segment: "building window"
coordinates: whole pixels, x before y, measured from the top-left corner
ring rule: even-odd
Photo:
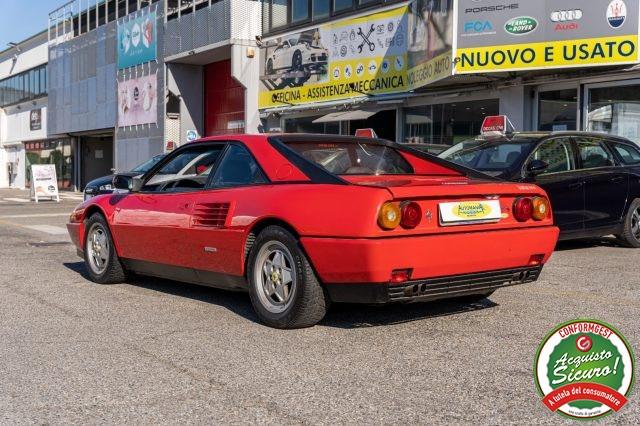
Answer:
[[[405,128],[405,143],[411,143],[446,145],[453,145],[479,135],[482,123],[485,117],[499,114],[499,99],[489,99],[470,102],[462,102],[430,105],[406,108],[404,116]]]
[[[578,92],[577,89],[566,89],[564,90],[550,91],[540,92],[538,96],[538,130],[545,131],[577,131]]]
[[[331,0],[313,0],[313,19],[315,20],[325,18],[330,16],[330,4]]]
[[[58,187],[61,189],[71,189],[73,184],[73,156],[71,139],[58,139],[56,140],[50,140],[25,143],[26,155],[26,172],[27,180],[26,184],[29,188],[32,180],[30,166],[40,164],[54,164],[56,168],[56,173],[58,181]]]
[[[292,0],[292,21],[293,23],[304,21],[310,19],[309,12],[309,0]]]
[[[353,0],[334,0],[334,11],[337,12],[341,12],[345,10],[353,8]]]
[[[279,31],[294,26],[302,25],[309,22],[327,21],[331,17],[350,11],[356,12],[370,7],[379,6],[396,3],[400,3],[405,0],[262,0],[263,5],[262,9],[263,13],[263,30],[266,35],[272,31]]]
[[[47,95],[46,80],[46,64],[38,67],[2,80],[0,80],[0,107],[5,107],[10,105],[35,99]]]
[[[625,137],[636,142],[640,143],[640,85],[619,85],[612,87],[593,88],[589,90],[588,99],[587,130],[597,132],[603,132],[614,135]]]

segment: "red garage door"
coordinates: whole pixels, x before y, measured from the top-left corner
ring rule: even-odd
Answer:
[[[235,80],[231,77],[231,65],[230,60],[227,60],[205,65],[205,131],[207,136],[230,133],[244,133],[244,88]]]

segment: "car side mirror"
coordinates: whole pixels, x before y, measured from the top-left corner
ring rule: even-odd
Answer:
[[[549,164],[544,161],[538,159],[534,159],[528,163],[527,168],[527,172],[529,176],[536,176],[544,172],[545,171],[549,168]]]
[[[112,183],[113,188],[119,190],[127,190],[127,191],[131,190],[132,180],[132,178],[128,176],[116,174],[113,178]]]
[[[141,177],[137,176],[132,178],[132,185],[130,189],[131,192],[140,192],[143,186],[143,181]]]

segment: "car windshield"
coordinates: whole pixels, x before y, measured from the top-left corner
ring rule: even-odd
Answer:
[[[519,139],[517,140],[479,141],[467,141],[456,145],[440,154],[439,157],[467,167],[486,172],[501,172],[510,169],[528,156],[535,143],[534,139]]]
[[[338,175],[377,175],[400,174],[414,174],[414,169],[397,149],[374,143],[354,143],[292,142],[287,145],[308,160],[317,164],[331,173]]]
[[[145,173],[151,169],[154,166],[163,158],[164,158],[165,154],[161,154],[155,156],[143,163],[137,166],[133,169],[132,168],[132,172],[141,173],[141,174]]]

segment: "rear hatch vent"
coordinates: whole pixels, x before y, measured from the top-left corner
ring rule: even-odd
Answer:
[[[193,226],[216,228],[223,228],[225,225],[230,206],[230,203],[201,203],[195,205],[194,209],[192,222]]]

